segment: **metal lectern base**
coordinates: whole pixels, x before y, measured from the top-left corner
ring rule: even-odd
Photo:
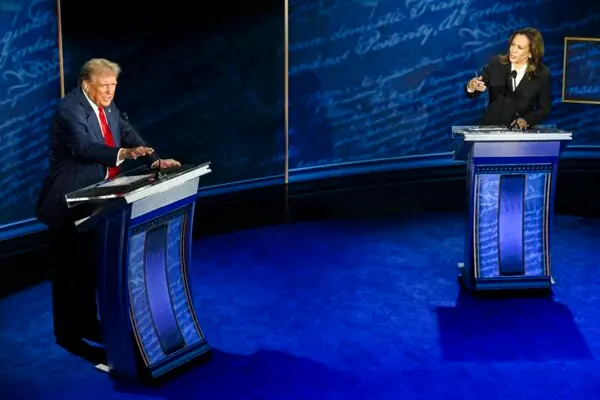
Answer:
[[[474,292],[487,291],[508,291],[525,290],[529,289],[537,291],[542,290],[551,290],[553,285],[555,284],[555,280],[550,276],[531,277],[525,276],[516,276],[492,278],[470,278],[463,262],[457,264],[458,268],[457,280],[460,286]]]

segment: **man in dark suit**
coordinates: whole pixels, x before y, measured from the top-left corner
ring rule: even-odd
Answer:
[[[508,52],[503,55],[493,57],[484,69],[482,74],[470,80],[465,87],[465,92],[469,98],[476,98],[489,87],[488,105],[482,120],[483,125],[507,125],[517,126],[522,129],[542,123],[550,113],[552,101],[551,94],[551,75],[549,70],[542,62],[544,51],[544,43],[541,33],[533,28],[526,28],[512,33],[509,42]]]
[[[38,200],[36,213],[39,220],[48,226],[50,243],[54,264],[52,283],[54,334],[58,344],[75,353],[81,353],[87,348],[82,339],[102,342],[100,323],[97,318],[96,289],[96,271],[93,233],[77,233],[68,212],[65,195],[76,190],[115,176],[124,161],[144,157],[152,168],[170,168],[179,167],[180,163],[172,159],[160,160],[122,116],[113,101],[120,69],[119,64],[103,59],[92,59],[82,67],[78,87],[66,95],[56,108],[52,123],[48,173]]]

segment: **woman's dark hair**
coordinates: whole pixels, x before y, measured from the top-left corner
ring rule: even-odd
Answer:
[[[521,35],[526,36],[529,40],[529,42],[531,57],[528,64],[527,73],[534,73],[539,65],[541,64],[544,53],[544,43],[542,35],[537,29],[528,27],[528,28],[521,29],[513,32],[509,39],[507,53],[499,56],[500,60],[502,64],[506,64],[510,63],[509,56],[511,45],[517,35]]]

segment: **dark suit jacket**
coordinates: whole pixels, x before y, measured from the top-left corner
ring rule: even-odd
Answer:
[[[551,78],[549,69],[543,64],[539,65],[534,75],[525,74],[514,93],[512,89],[511,64],[504,65],[500,62],[499,57],[495,55],[484,69],[482,76],[487,85],[488,97],[488,106],[481,122],[482,125],[509,125],[517,115],[525,119],[529,125],[538,125],[547,117],[551,109]],[[465,92],[469,98],[474,98],[480,96],[482,92],[468,93],[465,84]]]
[[[144,142],[131,126],[121,115],[114,103],[105,109],[107,120],[115,141],[115,148],[105,145],[98,118],[79,86],[66,95],[60,102],[55,111],[52,123],[48,174],[43,183],[36,207],[36,217],[43,223],[53,229],[63,229],[72,223],[68,215],[65,195],[71,192],[106,179],[107,168],[116,166],[118,152],[120,147],[129,148],[145,145]],[[149,165],[158,158],[154,154],[146,158]]]

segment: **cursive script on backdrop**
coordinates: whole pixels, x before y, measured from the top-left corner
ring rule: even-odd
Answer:
[[[24,0],[20,1],[3,1],[0,10],[0,25],[7,28],[0,35],[0,114],[3,118],[0,122],[0,154],[4,155],[0,171],[0,195],[3,199],[0,206],[0,225],[34,217],[34,205],[45,173],[49,125],[53,109],[60,96],[57,33],[56,2],[52,0]]]
[[[65,26],[65,55],[71,55],[73,72],[65,77],[67,88],[76,84],[81,61],[98,54],[108,54],[124,68],[115,100],[121,110],[128,113],[130,121],[143,137],[161,153],[193,165],[211,161],[214,170],[200,181],[201,187],[232,184],[236,182],[283,175],[285,158],[284,95],[284,42],[281,13],[262,13],[239,24],[226,24],[213,30],[184,25],[179,19],[165,21],[161,31],[151,35],[136,35],[127,40],[105,38],[101,41],[82,40]],[[161,15],[159,8],[146,11],[144,15]],[[84,36],[95,34],[96,27],[92,25],[88,29]],[[124,22],[114,30],[132,29]],[[230,16],[211,14],[210,20]],[[155,56],[158,44],[162,46],[159,59]],[[127,17],[119,19],[126,22],[129,10],[123,10]]]
[[[292,169],[336,163],[452,151],[451,126],[476,124],[482,115],[487,95],[471,101],[464,94],[464,86],[493,56],[506,50],[508,38],[513,31],[525,26],[536,26],[544,33],[548,51],[545,61],[556,78],[562,73],[560,57],[553,57],[552,44],[562,42],[564,32],[595,24],[600,14],[585,12],[561,20],[562,30],[557,31],[554,16],[562,3],[558,0],[530,0],[508,3],[495,0],[464,0],[346,1],[320,1],[296,0],[290,6],[289,78],[290,82],[290,141],[296,152],[289,157]],[[553,91],[556,97],[560,88],[555,78]],[[553,117],[561,121],[561,111],[555,109]],[[580,90],[594,91],[597,87],[591,86]]]
[[[566,48],[565,67],[565,88],[564,92],[565,100],[588,102],[600,102],[600,37],[596,40],[587,40],[571,39],[567,40]]]

